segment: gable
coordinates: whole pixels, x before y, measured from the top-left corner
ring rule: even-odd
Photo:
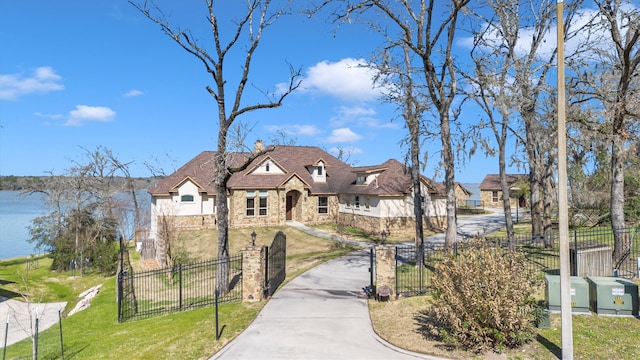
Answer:
[[[170,191],[172,193],[184,194],[185,193],[198,193],[203,192],[203,187],[199,185],[197,181],[196,181],[190,177],[186,177],[179,183],[174,186]]]
[[[247,176],[254,175],[278,175],[285,174],[286,170],[272,158],[268,156],[260,162],[254,167],[250,170]]]

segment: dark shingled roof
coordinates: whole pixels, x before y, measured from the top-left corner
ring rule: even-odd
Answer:
[[[246,169],[232,175],[227,186],[232,189],[271,189],[281,187],[294,176],[298,177],[305,185],[311,194],[337,194],[342,193],[379,195],[384,196],[401,196],[410,192],[412,184],[409,168],[396,160],[390,159],[380,165],[373,166],[351,167],[325,151],[317,147],[307,146],[275,146],[273,150],[259,157]],[[180,168],[174,173],[162,180],[149,190],[151,194],[157,196],[168,195],[176,190],[187,178],[197,184],[202,192],[215,195],[215,163],[214,158],[217,152],[209,151],[204,151]],[[267,158],[271,159],[274,164],[283,170],[284,174],[261,174],[249,175]],[[307,169],[308,166],[316,166],[320,160],[324,163],[326,182],[315,182]],[[375,173],[380,172],[377,179],[368,185],[356,185],[357,173]],[[426,177],[421,176],[423,182],[427,184],[430,194],[443,194],[439,186]],[[244,153],[232,154],[236,167],[251,154]]]
[[[333,156],[317,147],[299,146],[275,146],[273,150],[257,158],[246,170],[233,174],[228,183],[229,188],[247,189],[274,188],[281,186],[293,176],[297,176],[308,186],[311,193],[320,194],[333,194],[338,192],[344,183],[352,180],[353,176],[351,167]],[[217,152],[209,151],[204,151],[166,178],[162,180],[148,191],[153,195],[168,195],[188,178],[194,182],[200,187],[200,191],[215,195],[215,163],[214,158]],[[276,165],[282,168],[285,173],[272,175],[262,174],[249,176],[247,175],[266,159],[270,158]],[[326,182],[314,182],[306,166],[315,166],[319,161],[323,161],[326,173]],[[232,155],[236,166],[238,165],[251,154],[236,153]]]
[[[479,186],[479,190],[500,190],[501,188],[500,183],[500,179],[499,174],[487,174]],[[507,185],[510,186],[517,182],[524,181],[528,181],[528,175],[524,174],[507,174],[506,177],[507,181]]]
[[[356,185],[353,180],[348,187],[343,189],[344,193],[377,195],[386,196],[399,196],[407,194],[411,191],[413,184],[411,177],[410,168],[394,159],[390,159],[380,165],[374,166],[366,166],[353,168],[353,173],[367,174],[380,172],[377,179],[366,185]],[[439,193],[435,183],[421,175],[421,180],[426,183],[430,194]]]

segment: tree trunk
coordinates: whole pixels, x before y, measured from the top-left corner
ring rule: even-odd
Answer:
[[[552,195],[555,193],[553,185],[553,180],[552,178],[554,173],[553,169],[555,169],[553,162],[550,158],[545,169],[545,173],[543,179],[543,209],[544,207],[543,216],[543,233],[545,236],[545,247],[549,248],[553,247],[553,243],[549,243],[550,239],[547,235],[551,233],[553,225],[552,211],[554,204],[554,199]]]
[[[614,127],[614,132],[612,140],[611,172],[612,177],[610,203],[611,211],[611,225],[614,236],[614,249],[613,258],[614,264],[619,265],[627,256],[630,249],[630,242],[626,237],[624,231],[625,224],[624,205],[624,149],[623,140],[618,132],[618,128]],[[613,121],[616,124],[622,121]]]
[[[441,135],[443,159],[445,170],[445,183],[446,197],[447,219],[447,227],[445,235],[445,246],[447,249],[451,249],[456,240],[457,228],[456,200],[455,193],[455,180],[454,157],[451,142],[450,127],[448,113],[441,113],[440,115]]]
[[[423,220],[423,204],[421,192],[419,149],[419,126],[410,127],[411,145],[411,174],[413,182],[414,196],[415,235],[416,257],[416,267],[424,267],[424,243]]]
[[[227,181],[228,179],[225,153],[218,151],[216,158],[216,206],[218,226],[218,248],[217,257],[219,262],[217,270],[216,289],[221,297],[229,292],[229,281],[230,271],[229,267],[228,218],[227,193]]]
[[[506,174],[505,146],[501,144],[499,151],[499,173],[503,204],[508,243],[511,250],[515,250],[515,245],[513,224],[511,211],[510,200],[510,190],[507,183]]]

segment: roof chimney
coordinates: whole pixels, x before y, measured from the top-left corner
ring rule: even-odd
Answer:
[[[255,141],[254,146],[254,153],[256,153],[260,152],[264,150],[264,145],[262,141],[262,140],[259,139]]]

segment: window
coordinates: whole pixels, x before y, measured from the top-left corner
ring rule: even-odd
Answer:
[[[270,171],[270,163],[268,162],[266,162],[265,167],[265,171],[268,172]]]
[[[498,191],[492,191],[492,203],[493,201],[495,203],[499,201],[498,196]]]
[[[365,210],[370,210],[370,199],[367,197],[365,197],[364,202],[365,206]]]
[[[328,212],[328,197],[324,196],[320,196],[319,198],[318,196],[318,213],[321,214],[327,214]]]
[[[360,208],[360,198],[359,196],[355,196],[355,208],[358,209]]]
[[[246,206],[246,215],[249,216],[254,216],[255,214],[255,192],[253,191],[247,191]]]
[[[323,174],[323,169],[322,165],[321,165],[317,167],[317,170],[318,176],[322,176]]]
[[[268,203],[267,198],[268,200],[268,195],[267,191],[260,191],[259,204],[259,215],[262,216],[266,216],[267,214]]]
[[[194,196],[192,195],[182,195],[181,198],[181,202],[194,202]]]

